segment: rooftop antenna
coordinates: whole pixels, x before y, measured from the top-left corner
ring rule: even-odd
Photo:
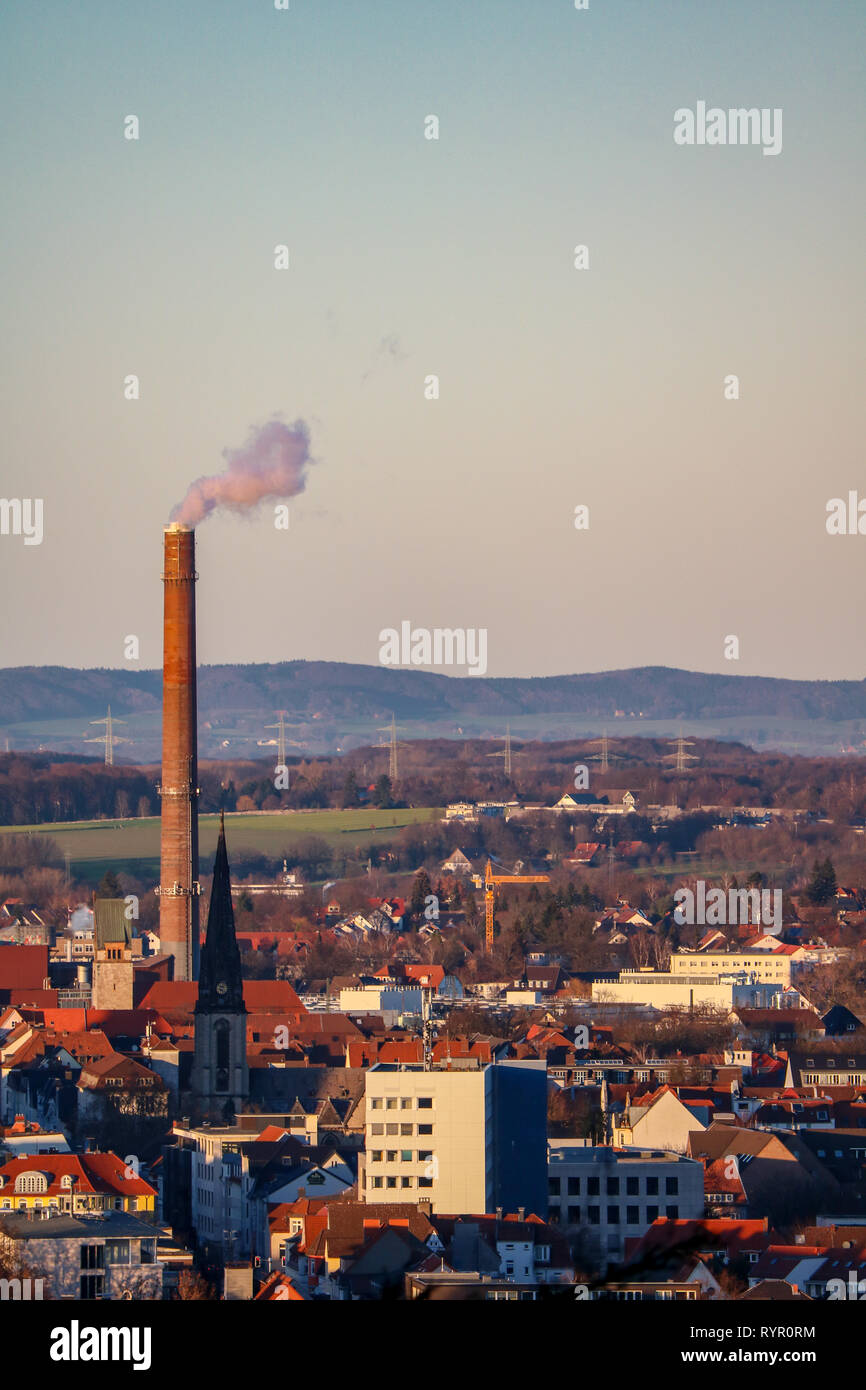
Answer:
[[[433,1070],[433,1029],[431,1009],[433,988],[427,987],[422,987],[422,1031],[423,1053],[423,1071],[428,1072]]]
[[[114,746],[123,743],[131,743],[132,740],[115,735],[113,729],[115,724],[125,724],[125,721],[112,717],[110,705],[109,704],[106,718],[90,721],[91,725],[99,725],[104,724],[106,728],[104,735],[93,738],[84,738],[85,743],[99,743],[105,746],[105,755],[104,759],[105,765],[110,766],[114,764]]]

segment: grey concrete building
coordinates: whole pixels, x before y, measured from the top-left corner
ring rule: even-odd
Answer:
[[[704,1216],[703,1165],[674,1152],[586,1145],[583,1140],[551,1140],[548,1160],[549,1219],[582,1235],[590,1251],[606,1261],[623,1258],[626,1239],[641,1237],[657,1218],[694,1219]]]

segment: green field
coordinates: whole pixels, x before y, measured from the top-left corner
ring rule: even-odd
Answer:
[[[376,840],[384,839],[404,826],[440,818],[444,812],[440,808],[418,807],[406,809],[384,810],[374,809],[298,811],[226,814],[226,835],[230,858],[233,852],[256,851],[275,858],[285,855],[290,859],[292,842],[308,836],[317,836],[336,849],[363,850]],[[124,870],[137,876],[159,878],[160,820],[149,818],[0,827],[0,834],[40,834],[54,839],[62,854],[69,854],[72,877],[96,884],[107,869]],[[219,820],[216,814],[199,816],[200,852],[203,872],[207,872],[216,848]]]

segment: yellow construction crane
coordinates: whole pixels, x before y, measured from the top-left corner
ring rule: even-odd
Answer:
[[[491,951],[493,944],[495,889],[496,884],[537,884],[550,882],[549,875],[494,875],[491,862],[488,858],[486,869],[484,885],[485,901],[485,940],[486,950]]]

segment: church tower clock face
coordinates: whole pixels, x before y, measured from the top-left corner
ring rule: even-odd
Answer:
[[[225,981],[219,981],[216,986],[216,991],[220,996],[224,996],[227,992],[228,987]]]

